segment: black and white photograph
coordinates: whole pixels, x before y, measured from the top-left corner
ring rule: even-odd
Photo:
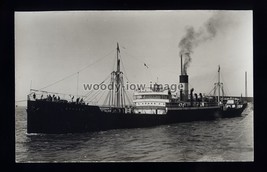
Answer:
[[[254,162],[254,119],[253,66],[253,10],[247,10],[119,10],[89,11],[16,11],[14,15],[15,59],[15,162],[20,163],[105,162]]]

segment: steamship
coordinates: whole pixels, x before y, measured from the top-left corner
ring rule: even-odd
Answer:
[[[149,127],[174,123],[204,120],[213,120],[219,117],[228,116],[239,116],[245,108],[244,104],[234,107],[225,106],[221,98],[210,97],[204,96],[200,93],[199,95],[193,93],[194,89],[191,89],[189,94],[188,84],[189,78],[187,74],[182,72],[183,62],[183,57],[181,54],[181,74],[179,77],[180,84],[179,85],[180,91],[173,95],[169,88],[162,88],[159,84],[155,83],[152,87],[135,90],[133,97],[133,105],[127,105],[125,100],[128,96],[125,92],[125,88],[123,84],[123,73],[121,70],[121,61],[119,44],[117,44],[116,53],[117,53],[116,64],[116,69],[111,74],[110,84],[114,86],[109,92],[106,101],[108,105],[104,106],[99,106],[86,103],[82,98],[78,98],[74,102],[72,97],[71,101],[61,97],[56,93],[47,92],[42,90],[35,90],[31,89],[31,93],[28,95],[27,104],[27,133],[46,133],[50,134],[63,133],[75,133],[115,129],[126,128],[134,128]]]

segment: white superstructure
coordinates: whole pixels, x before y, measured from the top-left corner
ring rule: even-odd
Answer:
[[[170,101],[170,97],[171,95],[169,90],[164,90],[159,88],[157,84],[156,85],[155,83],[154,88],[147,88],[143,90],[137,90],[134,94],[134,98],[133,102],[135,106],[134,113],[149,114],[166,114],[166,103],[169,103]]]

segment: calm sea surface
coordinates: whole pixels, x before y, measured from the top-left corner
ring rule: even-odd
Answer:
[[[254,161],[253,131],[253,105],[249,104],[247,108],[240,117],[224,119],[218,119],[214,121],[206,121],[174,124],[170,125],[165,125],[149,128],[125,129],[121,129],[97,132],[93,132],[80,134],[55,134],[27,135],[26,130],[26,124],[27,117],[25,107],[16,107],[16,162],[111,162],[177,162],[214,161]]]

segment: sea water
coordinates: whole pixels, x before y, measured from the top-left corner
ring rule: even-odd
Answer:
[[[74,134],[26,134],[27,120],[26,107],[16,107],[15,120],[16,162],[176,162],[237,161],[254,161],[253,122],[253,104],[250,103],[243,113],[241,117],[218,119],[213,121],[200,121],[157,126],[148,128],[122,129]]]

